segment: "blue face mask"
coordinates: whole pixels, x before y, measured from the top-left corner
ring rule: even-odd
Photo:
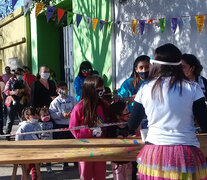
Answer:
[[[23,80],[23,75],[18,75],[17,78],[17,80]]]

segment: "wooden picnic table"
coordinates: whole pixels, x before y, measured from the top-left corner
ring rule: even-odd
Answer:
[[[0,164],[14,164],[12,179],[13,180],[16,178],[16,172],[19,163],[22,166],[23,174],[25,173],[25,164],[35,164],[36,166],[39,179],[41,179],[41,174],[39,168],[39,163],[48,162],[66,162],[89,161],[136,161],[136,157],[137,155],[144,145],[144,142],[141,141],[141,139],[101,139],[95,138],[97,139],[75,139],[53,140],[47,140],[25,141],[4,141],[0,142]],[[207,134],[199,134],[197,136],[201,145],[201,149],[207,158]],[[24,176],[26,180],[29,178]]]

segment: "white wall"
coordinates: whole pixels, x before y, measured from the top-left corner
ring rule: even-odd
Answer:
[[[182,16],[187,15],[192,15],[207,14],[207,0],[124,0],[120,3],[121,0],[115,0],[115,21],[119,20],[125,23],[119,28],[115,25],[116,43],[116,88],[119,88],[121,84],[124,80],[130,76],[135,58],[141,55],[145,54],[151,57],[154,51],[157,47],[166,43],[172,43],[176,45],[183,53],[191,53],[197,56],[204,68],[202,73],[206,78],[207,76],[207,16],[204,25],[203,30],[199,35],[194,16],[191,17],[190,26],[185,28],[183,24],[184,23],[180,22],[175,34],[172,32],[171,25],[171,21],[169,18]],[[144,33],[142,36],[140,32],[138,23],[135,35],[132,35],[131,25],[130,21],[135,19],[140,20],[140,19],[147,20],[152,18],[158,19],[162,18],[166,18],[166,28],[164,33],[162,34],[159,27],[155,23],[151,24],[146,24],[145,27]]]

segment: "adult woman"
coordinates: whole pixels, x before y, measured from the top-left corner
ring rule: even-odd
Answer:
[[[87,126],[92,129],[87,129],[73,130],[71,131],[75,138],[79,139],[86,138],[92,138],[105,137],[104,129],[97,126],[105,122],[106,122],[108,105],[103,99],[104,89],[104,84],[103,79],[97,76],[88,76],[85,80],[83,85],[82,92],[82,97],[80,102],[73,108],[70,119],[69,126],[71,128],[78,126]],[[85,180],[91,180],[92,178],[95,180],[105,180],[106,176],[106,162],[86,162],[80,161],[79,164],[80,179]]]
[[[183,72],[181,64],[181,53],[179,49],[172,44],[166,44],[159,47],[155,50],[154,60],[151,60],[152,66],[150,70],[148,81],[141,86],[136,96],[133,110],[128,123],[130,129],[136,128],[140,123],[145,112],[148,118],[148,126],[149,128],[146,140],[146,144],[138,155],[137,158],[139,175],[139,179],[160,179],[164,180],[171,179],[207,179],[207,174],[206,161],[204,156],[199,148],[199,143],[196,137],[194,125],[194,116],[195,116],[201,128],[207,130],[206,118],[207,114],[207,110],[205,106],[205,99],[201,89],[198,84],[187,80]]]
[[[203,68],[198,59],[192,54],[184,54],[181,56],[183,71],[186,76],[190,81],[194,81],[199,82],[197,83],[201,86],[201,90],[202,89],[206,99],[207,101],[207,79],[201,76],[200,74]]]
[[[136,94],[142,82],[144,82],[147,77],[148,77],[149,69],[149,63],[150,59],[148,56],[144,55],[137,57],[133,65],[133,70],[131,75],[130,78],[126,79],[123,83],[118,91],[118,94],[123,100],[128,102],[129,104],[129,106],[128,106],[130,113],[132,109],[132,105],[131,103],[133,102],[135,94]]]
[[[82,93],[82,86],[86,77],[90,75],[92,75],[92,71],[93,71],[91,63],[88,61],[83,61],[80,66],[78,75],[75,79],[74,84],[75,94],[76,92],[76,97],[75,97],[77,101],[80,101]]]
[[[50,70],[48,66],[41,66],[39,69],[39,74],[40,78],[39,78],[32,84],[31,89],[31,105],[34,107],[42,107],[47,106],[48,108],[50,104],[53,99],[57,96],[55,83],[51,80],[49,80],[50,74]]]

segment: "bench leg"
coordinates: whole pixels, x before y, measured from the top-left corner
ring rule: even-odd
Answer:
[[[42,177],[40,169],[40,165],[39,164],[35,164],[36,171],[38,180],[42,180]]]
[[[23,180],[28,180],[27,170],[26,169],[26,165],[25,164],[21,164],[22,170],[22,172]]]
[[[14,164],[13,169],[11,180],[16,180],[16,176],[18,165],[19,164]]]

